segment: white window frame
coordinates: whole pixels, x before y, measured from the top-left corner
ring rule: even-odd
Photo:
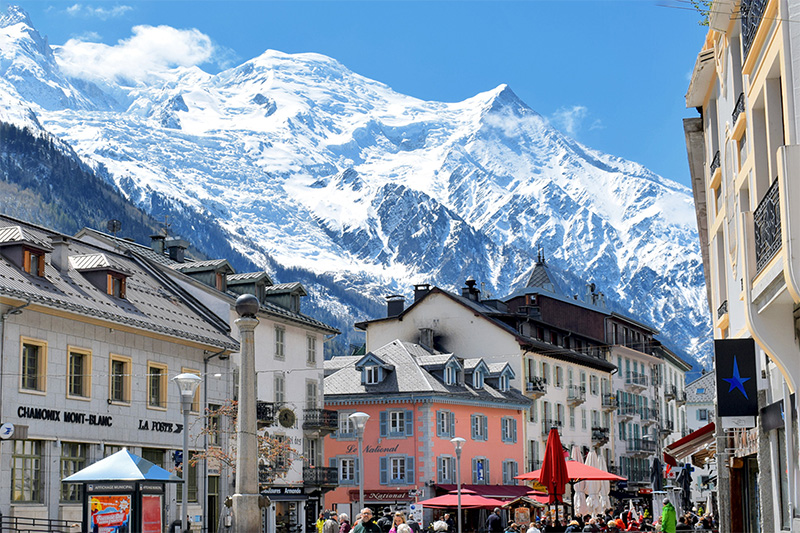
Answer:
[[[455,369],[451,366],[447,366],[444,373],[445,383],[448,385],[454,385],[456,381],[456,374]]]
[[[355,469],[356,459],[353,457],[338,457],[339,479],[342,484],[355,484],[356,481],[355,476]]]
[[[406,422],[404,410],[392,410],[388,412],[388,430],[390,435],[405,434],[405,422]]]
[[[388,462],[388,472],[387,472],[390,484],[395,483],[406,483],[406,456],[390,456]],[[394,475],[397,473],[403,475]]]
[[[364,368],[365,378],[365,384],[370,385],[378,384],[380,380],[380,374],[378,365],[369,365]]]

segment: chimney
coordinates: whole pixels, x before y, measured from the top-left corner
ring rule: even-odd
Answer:
[[[414,287],[414,302],[416,302],[426,295],[431,289],[430,284],[415,284]]]
[[[433,328],[419,328],[420,335],[419,336],[419,344],[426,348],[433,349],[434,345],[434,332]]]
[[[404,310],[405,298],[401,295],[391,295],[386,297],[387,303],[387,318],[395,317],[401,314]]]
[[[161,234],[154,234],[150,235],[151,241],[151,249],[160,256],[164,254],[165,250],[165,236]]]
[[[185,262],[185,251],[188,247],[189,243],[182,239],[173,239],[165,242],[167,250],[169,254],[170,259],[176,262],[181,263]]]
[[[475,301],[480,301],[480,290],[475,287],[477,283],[475,279],[469,276],[465,283],[466,286],[462,288],[462,297],[468,298]]]
[[[53,250],[51,254],[51,263],[59,272],[66,272],[69,268],[69,250],[68,248],[70,239],[68,237],[60,235],[52,235],[50,239]]]

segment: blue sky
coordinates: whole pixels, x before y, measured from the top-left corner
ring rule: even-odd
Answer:
[[[28,11],[36,27],[55,46],[69,41],[100,42],[113,47],[131,37],[134,26],[169,26],[180,29],[194,29],[210,38],[214,51],[201,67],[211,72],[243,62],[271,48],[289,53],[316,52],[333,57],[357,73],[382,82],[400,92],[428,100],[459,101],[506,82],[520,98],[562,130],[592,148],[644,164],[661,175],[686,185],[690,184],[681,119],[697,115],[683,103],[693,65],[706,33],[686,0],[436,1],[248,1],[132,0],[81,2],[82,1],[14,1]],[[10,2],[0,0],[3,12]]]

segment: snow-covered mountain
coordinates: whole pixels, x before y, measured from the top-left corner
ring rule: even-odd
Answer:
[[[359,76],[331,58],[316,54],[289,55],[273,50],[214,76],[195,67],[175,69],[151,82],[95,84],[66,76],[58,57],[21,10],[12,8],[0,21],[0,100],[6,109],[32,109],[43,127],[71,145],[89,165],[102,169],[127,198],[157,217],[164,208],[181,214],[200,233],[200,220],[212,220],[226,232],[232,246],[258,265],[302,268],[324,275],[350,290],[377,297],[396,292],[408,293],[413,282],[427,282],[456,289],[471,275],[494,296],[505,296],[526,279],[540,246],[570,294],[585,294],[584,283],[594,282],[616,309],[660,329],[668,347],[708,364],[710,328],[691,192],[687,188],[659,176],[640,165],[590,149],[561,134],[504,85],[459,103],[427,102],[396,93],[384,84]]]

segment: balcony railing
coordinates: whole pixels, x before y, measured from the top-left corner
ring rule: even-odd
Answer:
[[[537,398],[542,396],[546,394],[547,388],[546,380],[543,378],[534,376],[529,378],[529,380],[526,385],[526,393],[532,397]]]
[[[728,300],[726,300],[722,302],[717,311],[717,318],[719,319],[723,317],[724,315],[728,313]]]
[[[713,175],[716,170],[720,167],[721,163],[721,157],[719,149],[715,154],[710,165],[710,171],[712,175]]]
[[[257,401],[256,406],[256,417],[259,426],[270,426],[274,424],[276,408],[274,403],[262,401]]]
[[[542,466],[542,461],[538,459],[534,459],[536,460],[530,460],[528,466],[529,464],[529,472],[532,471],[540,469]]]
[[[621,404],[617,410],[617,415],[622,418],[630,418],[636,414],[636,406],[632,404]]]
[[[740,8],[742,42],[745,60],[746,60],[754,40],[765,10],[768,0],[742,0]]]
[[[676,397],[677,391],[677,387],[674,385],[667,385],[665,388],[665,392],[664,394],[665,400],[670,401],[675,399]]]
[[[317,486],[334,486],[338,485],[338,469],[334,467],[303,467],[303,479],[304,485]]]
[[[685,390],[681,390],[680,392],[679,390],[676,396],[676,400],[679,407],[680,406],[685,405],[685,404],[687,400],[687,394]]]
[[[778,181],[776,179],[771,186],[759,204],[754,213],[756,265],[756,271],[760,272],[782,247]]]
[[[673,432],[674,428],[674,424],[672,420],[668,419],[666,419],[661,422],[661,431],[668,434]]]
[[[338,428],[338,412],[333,410],[317,409],[305,409],[304,411],[303,430],[330,432],[336,431]]]
[[[640,388],[647,388],[647,375],[642,373],[629,371],[626,374],[626,385],[628,386]]]
[[[732,113],[732,124],[735,125],[737,120],[741,113],[745,111],[744,93],[742,92],[739,96],[736,102],[734,109]]]
[[[542,419],[542,433],[544,437],[549,434],[551,428],[556,428],[560,433],[563,426],[563,422],[557,420],[549,419]]]
[[[617,399],[615,395],[611,393],[604,393],[602,397],[602,408],[607,410],[610,409],[614,410],[617,406]]]
[[[586,397],[585,387],[580,386],[572,385],[568,387],[568,403],[571,405],[578,405],[584,402]]]
[[[592,442],[601,445],[606,443],[609,439],[609,435],[610,431],[609,428],[603,427],[592,427]]]

